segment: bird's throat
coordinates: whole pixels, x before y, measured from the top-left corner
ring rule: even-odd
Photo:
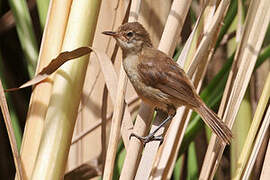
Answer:
[[[139,56],[137,54],[133,54],[129,53],[130,54],[127,54],[125,58],[123,60],[123,66],[127,74],[134,73],[135,70],[137,73],[137,66],[139,63]]]

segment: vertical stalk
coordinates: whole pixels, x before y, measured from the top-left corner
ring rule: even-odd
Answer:
[[[52,94],[46,116],[44,129],[34,170],[32,175],[32,179],[62,179],[64,174],[69,150],[74,128],[84,80],[88,61],[88,56],[84,56],[73,61],[65,64],[56,72],[54,80],[54,85],[52,90]],[[68,51],[83,46],[87,46],[92,44],[98,15],[100,7],[101,1],[97,0],[87,1],[73,1],[71,8],[69,19],[63,44],[62,51]]]

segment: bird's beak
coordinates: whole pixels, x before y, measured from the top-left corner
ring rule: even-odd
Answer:
[[[118,34],[116,32],[112,31],[105,31],[101,33],[109,36],[116,37]]]

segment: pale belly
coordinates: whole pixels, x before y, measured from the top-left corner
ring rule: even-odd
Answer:
[[[153,107],[156,108],[166,111],[167,111],[168,105],[172,105],[175,106],[175,104],[171,101],[172,97],[164,93],[158,89],[146,85],[139,80],[139,77],[134,78],[130,77],[129,78],[134,88],[139,96],[144,102]]]
[[[137,72],[137,65],[136,61],[137,61],[136,56],[132,56],[125,59],[123,63],[125,71],[126,71],[128,77],[131,82],[137,93],[143,101],[153,107],[167,111],[168,104],[176,107],[178,106],[171,101],[176,98],[174,98],[153,87],[145,85],[141,80],[139,75]]]

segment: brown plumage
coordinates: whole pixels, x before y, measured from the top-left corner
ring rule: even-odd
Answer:
[[[127,23],[119,27],[116,32],[108,31],[103,32],[103,33],[114,37],[121,48],[123,52],[123,66],[130,80],[141,99],[150,105],[158,109],[168,112],[168,117],[160,126],[161,127],[175,115],[175,111],[177,107],[184,105],[194,110],[199,113],[204,121],[214,132],[222,140],[227,144],[231,142],[232,135],[230,130],[211,109],[208,108],[196,92],[192,83],[184,71],[168,56],[164,53],[158,50],[153,48],[149,35],[142,25],[137,22]],[[134,135],[145,143],[146,143],[152,140],[161,139],[154,136],[155,132],[145,137],[141,137]]]

